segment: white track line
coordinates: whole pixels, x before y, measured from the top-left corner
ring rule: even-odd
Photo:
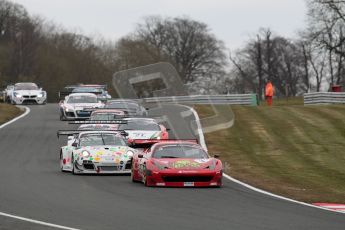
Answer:
[[[16,106],[21,109],[25,109],[25,112],[19,116],[7,122],[0,126],[0,130],[1,129],[20,119],[24,117],[28,114],[30,113],[30,109],[28,107],[24,106]]]
[[[32,219],[19,216],[6,213],[2,212],[0,212],[0,216],[3,216],[28,222],[40,225],[56,228],[60,229],[71,230],[79,230],[79,229],[67,227],[65,226],[53,224],[45,222]],[[30,109],[28,107],[24,106],[16,106],[22,109],[25,109],[25,112],[21,115],[1,125],[0,128],[1,129],[24,117],[30,113]]]
[[[328,209],[324,207],[317,206],[303,202],[302,202],[285,197],[271,193],[261,189],[257,188],[254,187],[250,185],[240,181],[226,174],[223,174],[224,177],[233,182],[243,186],[249,189],[259,193],[264,194],[269,196],[287,201],[306,206],[324,210],[332,212],[340,213],[344,214],[344,212],[335,210]],[[198,128],[199,135],[200,141],[199,139],[200,144],[203,148],[207,150],[207,148],[200,120],[198,113],[196,112],[194,108],[184,105],[179,105],[181,106],[190,109],[193,113],[196,119],[196,121]]]

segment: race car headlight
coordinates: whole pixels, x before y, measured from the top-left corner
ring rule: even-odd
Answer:
[[[66,107],[65,106],[65,111],[68,112],[72,112],[73,110],[73,109]]]
[[[129,158],[132,158],[134,154],[134,152],[130,150],[126,152],[128,153],[127,154]]]
[[[89,158],[90,154],[88,151],[83,151],[82,153],[83,157],[87,158],[88,156]]]
[[[40,97],[44,97],[45,95],[45,93],[43,92],[41,92],[36,96]]]
[[[152,162],[154,166],[155,165],[159,170],[169,169],[168,168],[167,166],[162,164],[158,162],[153,160]]]
[[[14,92],[13,94],[14,96],[20,98],[18,97],[22,97],[22,95],[18,93]]]

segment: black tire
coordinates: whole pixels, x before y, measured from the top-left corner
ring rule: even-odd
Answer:
[[[67,171],[63,169],[63,161],[62,152],[60,152],[60,169],[62,172],[66,172]]]
[[[75,163],[74,163],[74,158],[72,154],[72,173],[73,175],[77,175],[77,173],[75,169]],[[73,153],[72,153],[73,154]]]
[[[62,112],[60,112],[60,121],[65,121],[66,119]]]
[[[149,187],[149,185],[147,183],[146,169],[146,165],[144,169],[143,168],[144,174],[142,180],[145,186],[145,187]]]
[[[134,175],[133,170],[131,170],[131,181],[135,183],[138,182],[134,179],[133,175],[133,173]]]

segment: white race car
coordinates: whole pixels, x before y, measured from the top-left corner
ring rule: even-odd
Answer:
[[[5,90],[1,93],[3,93],[2,98],[3,96],[3,101],[6,102],[10,103],[11,102],[11,98],[14,87],[14,85],[8,85]]]
[[[98,100],[96,95],[91,93],[73,93],[65,97],[65,100],[60,102],[59,104],[60,108],[60,120],[69,120],[86,119],[90,118],[91,111],[87,111],[87,109],[99,108],[103,108],[104,104]]]
[[[24,82],[26,83],[16,83],[13,88],[8,90],[12,93],[11,94],[7,99],[13,104],[22,104],[26,103],[33,104],[45,104],[47,100],[47,93],[40,88],[34,83]]]
[[[108,174],[131,173],[132,156],[138,151],[127,146],[127,142],[121,134],[121,132],[113,131],[59,131],[57,136],[64,135],[77,135],[73,143],[71,143],[66,146],[61,147],[60,154],[60,167],[62,171],[68,171],[74,174],[97,174],[99,173]]]
[[[125,118],[122,120],[126,121],[122,124],[119,124],[117,128],[119,130],[124,130],[127,134],[128,132],[128,138],[133,140],[142,139],[167,139],[169,138],[168,129],[164,126],[162,124],[158,124],[156,120],[151,118]]]

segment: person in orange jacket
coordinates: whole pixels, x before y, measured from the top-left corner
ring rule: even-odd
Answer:
[[[274,89],[272,84],[270,80],[269,80],[266,85],[265,89],[265,93],[266,101],[268,106],[272,106],[273,97],[274,93]]]

